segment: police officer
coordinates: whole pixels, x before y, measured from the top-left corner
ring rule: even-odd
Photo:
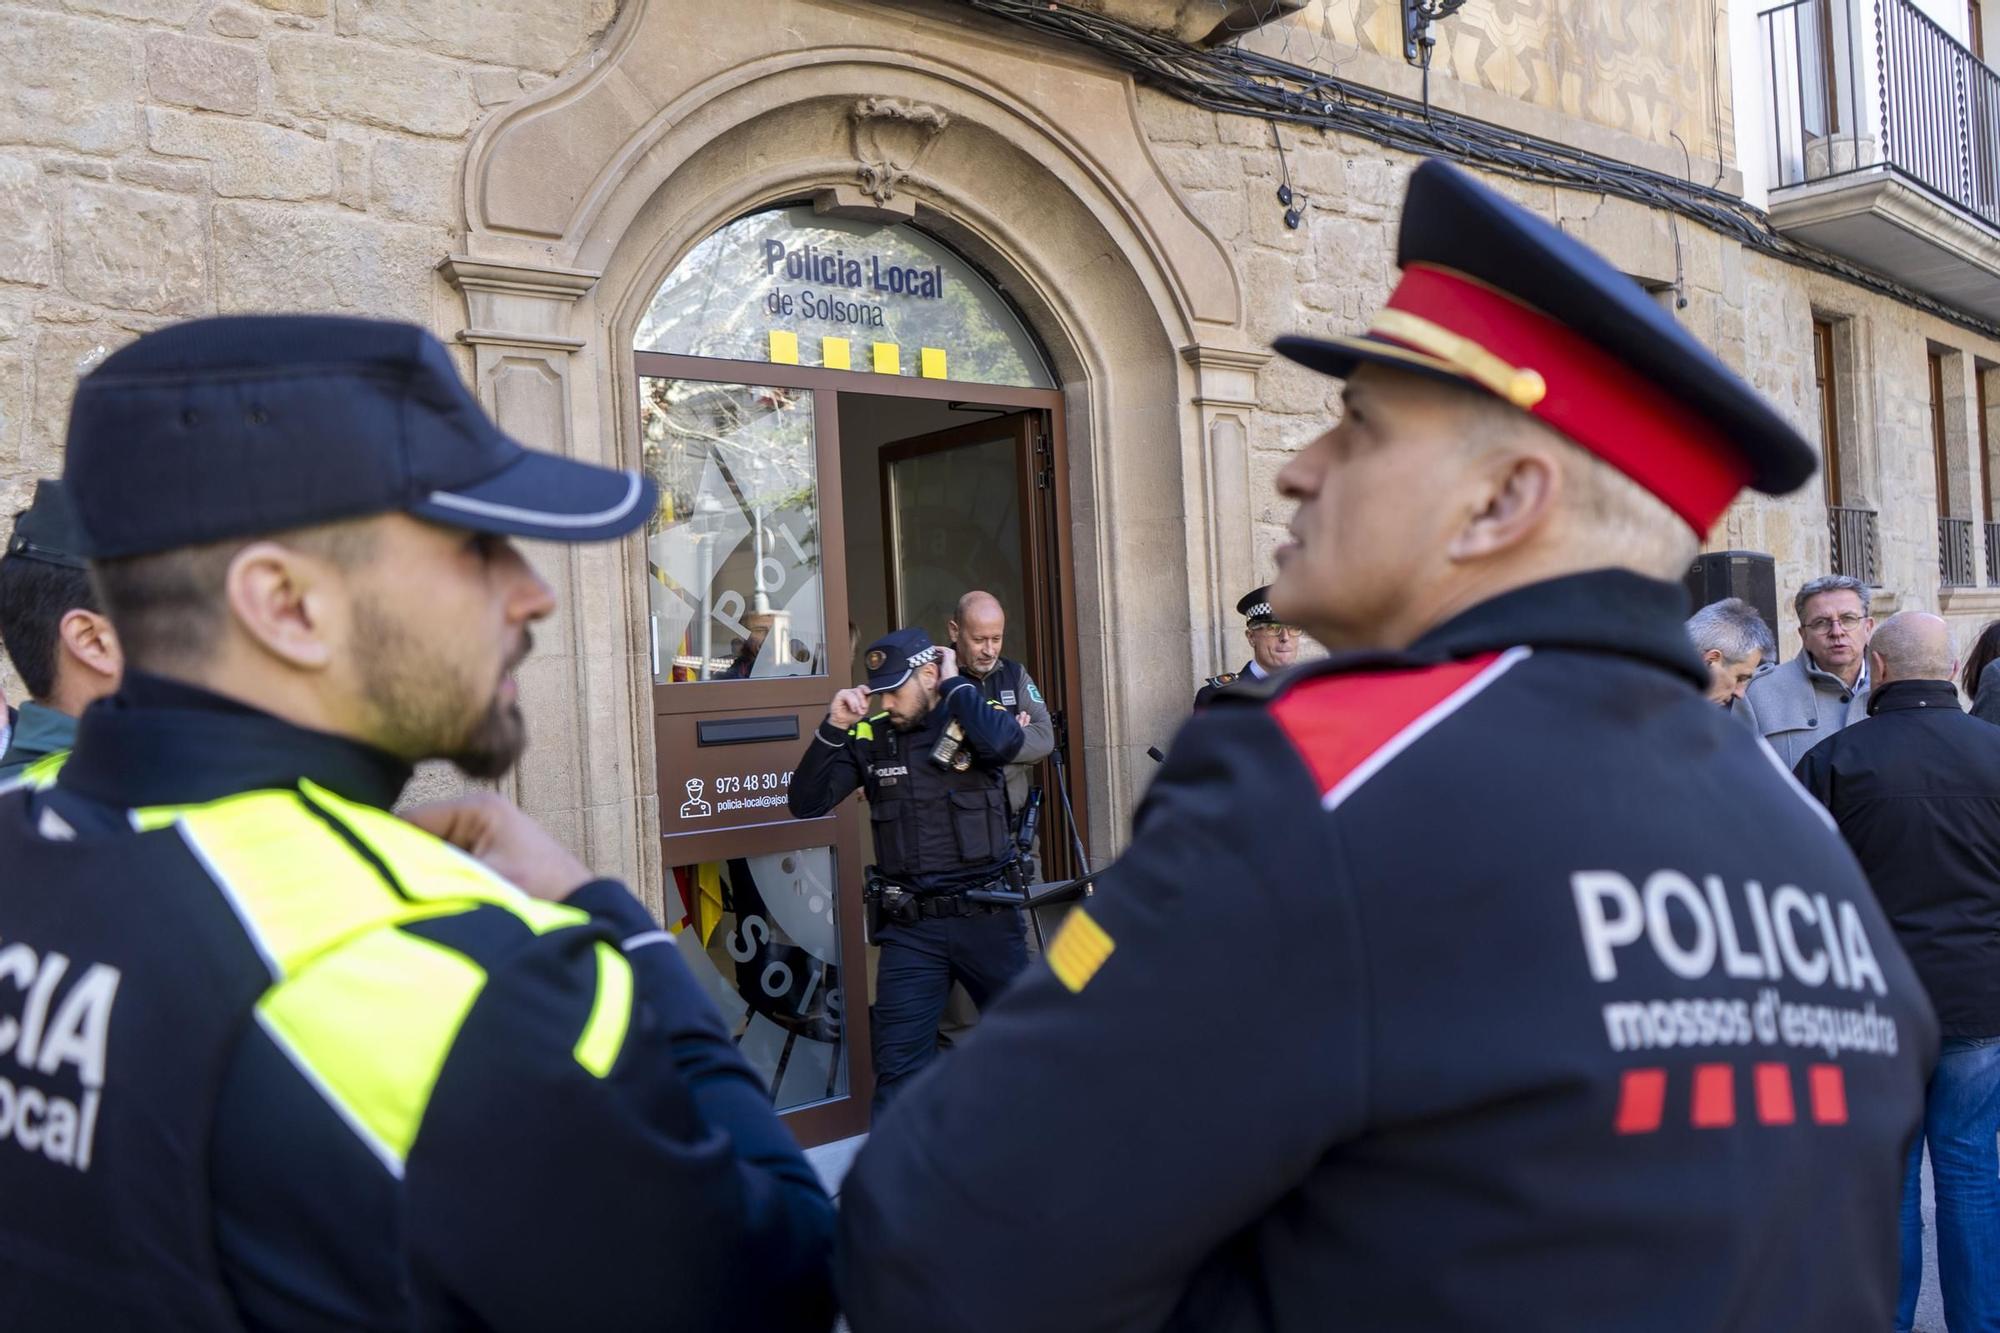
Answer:
[[[525,744],[513,674],[554,597],[508,538],[608,541],[645,523],[655,497],[648,480],[526,450],[487,419],[438,342],[415,327],[370,320],[259,316],[198,321],[142,336],[80,382],[71,411],[65,479],[129,670],[117,694],[88,710],[61,774],[0,800],[0,1208],[0,1325],[23,1329],[170,1330],[385,1328],[827,1328],[830,1204],[699,985],[629,891],[589,870],[512,806],[491,796],[391,815],[414,762],[447,757],[472,777],[501,776]]]
[[[1239,680],[1257,681],[1290,667],[1296,659],[1300,635],[1296,627],[1281,622],[1273,612],[1270,599],[1270,586],[1266,585],[1244,595],[1237,603],[1237,612],[1245,617],[1245,634],[1253,655],[1239,672],[1223,674],[1206,679],[1195,697],[1195,707],[1206,706],[1218,690]]]
[[[1005,787],[1010,815],[1017,829],[1032,790],[1036,768],[1054,749],[1054,729],[1046,700],[1023,664],[1003,655],[1006,626],[1005,611],[998,599],[988,592],[973,589],[960,597],[947,629],[960,673],[975,683],[983,697],[1015,716],[1023,731],[1023,744],[1005,770]],[[1038,878],[1036,857],[1031,849],[1023,848],[1024,875],[1031,880]]]
[[[1610,1329],[1861,1333],[1888,1327],[1896,1299],[1899,1180],[1938,1033],[1920,986],[1860,873],[1818,810],[1739,723],[1704,701],[1708,673],[1683,632],[1680,572],[1742,485],[1784,493],[1811,476],[1815,453],[1791,426],[1610,264],[1451,167],[1431,161],[1413,174],[1400,233],[1401,282],[1366,334],[1278,342],[1283,355],[1347,381],[1341,422],[1290,460],[1277,484],[1296,505],[1270,601],[1335,654],[1259,687],[1227,689],[1184,728],[1137,814],[1131,847],[964,1048],[884,1116],[844,1183],[841,1257],[847,1318],[856,1332],[1004,1330]]]
[[[37,482],[34,502],[17,516],[4,556],[0,556],[0,640],[30,691],[10,739],[0,750],[0,789],[21,779],[54,773],[73,742],[77,718],[86,706],[116,689],[123,662],[115,631],[100,610],[81,554],[83,538],[61,481],[47,477]]]
[[[975,683],[957,672],[954,653],[933,646],[922,629],[904,627],[872,643],[865,656],[866,687],[839,691],[789,783],[789,809],[798,818],[821,817],[857,788],[866,788],[877,863],[871,872],[871,938],[881,949],[871,1027],[878,1111],[901,1085],[935,1056],[939,1024],[953,980],[960,981],[982,1010],[1027,963],[1018,910],[966,897],[967,890],[1006,890],[1016,857],[1007,817],[1003,770],[1023,745],[1023,729],[1012,713],[984,698]]]

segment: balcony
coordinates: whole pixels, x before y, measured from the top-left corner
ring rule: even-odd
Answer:
[[[1945,517],[1939,519],[1940,587],[1972,587],[1978,584],[1972,535],[1973,523],[1972,519]]]
[[[1779,231],[1844,257],[1983,319],[2000,320],[2000,77],[1907,0],[1796,0],[1760,14],[1760,56],[1770,87],[1771,221]]]
[[[1876,511],[1851,507],[1829,506],[1828,511],[1832,550],[1832,572],[1857,578],[1872,586],[1880,585]]]

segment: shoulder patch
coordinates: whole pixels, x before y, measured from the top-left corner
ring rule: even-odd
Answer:
[[[1330,811],[1390,761],[1527,656],[1532,650],[1521,646],[1505,652],[1426,667],[1312,677],[1282,693],[1268,710],[1311,769],[1322,793],[1321,805]]]
[[[1206,687],[1219,688],[1231,684],[1238,678],[1238,673],[1230,672],[1208,678],[1205,682]]]

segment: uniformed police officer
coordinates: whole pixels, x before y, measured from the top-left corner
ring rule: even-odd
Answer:
[[[1206,679],[1195,696],[1195,707],[1202,707],[1209,703],[1217,690],[1238,681],[1260,681],[1293,665],[1296,659],[1300,636],[1297,628],[1280,621],[1273,612],[1270,599],[1270,585],[1265,585],[1244,595],[1236,605],[1237,612],[1245,617],[1245,634],[1252,652],[1252,659],[1238,672],[1222,674]]]
[[[85,707],[115,690],[123,665],[117,637],[90,586],[80,528],[60,480],[46,477],[37,482],[34,502],[18,515],[0,563],[0,641],[30,692],[8,742],[0,748],[0,791],[17,781],[55,772],[73,743],[78,718]]]
[[[1004,772],[1010,818],[1018,825],[1033,786],[1035,770],[1054,749],[1054,728],[1046,700],[1023,663],[1003,655],[1007,619],[1000,601],[987,591],[973,590],[961,595],[947,629],[959,671],[978,687],[983,697],[1015,716],[1023,731],[1022,745]],[[1031,848],[1023,848],[1023,874],[1030,880],[1038,879],[1038,859]]]
[[[438,342],[415,327],[370,320],[261,316],[206,320],[158,331],[115,353],[78,385],[64,475],[129,669],[118,694],[90,708],[59,777],[0,799],[0,1125],[0,1326],[26,1330],[826,1328],[831,1206],[700,987],[639,903],[495,796],[390,815],[414,762],[442,756],[477,778],[503,774],[525,744],[513,674],[554,597],[507,538],[606,541],[645,523],[655,499],[648,480],[525,450],[487,419]]]
[[[844,1182],[840,1267],[855,1331],[1423,1329],[1873,1333],[1895,1312],[1899,1180],[1938,1031],[1921,989],[1867,885],[1823,816],[1739,723],[1705,703],[1708,674],[1683,633],[1679,573],[1742,485],[1784,493],[1811,476],[1815,452],[1780,416],[1602,258],[1435,161],[1414,173],[1402,221],[1400,284],[1364,335],[1279,341],[1283,355],[1346,381],[1344,417],[1282,469],[1279,491],[1297,502],[1271,603],[1336,653],[1262,687],[1227,689],[1185,727],[1138,812],[1131,847],[960,1053],[890,1109]]]
[[[968,898],[965,891],[1007,890],[1016,855],[1007,817],[1003,770],[1023,744],[1023,729],[1012,713],[985,699],[973,681],[958,673],[951,649],[934,647],[921,628],[898,629],[871,644],[865,656],[866,686],[838,692],[792,778],[787,801],[795,818],[823,816],[857,788],[866,788],[876,859],[870,886],[872,938],[881,948],[871,1029],[877,1108],[936,1055],[939,1022],[953,981],[961,982],[982,1011],[1027,963],[1018,910]]]

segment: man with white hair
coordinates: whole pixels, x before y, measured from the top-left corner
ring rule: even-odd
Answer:
[[[1629,280],[1579,243],[1440,162],[1415,172],[1401,222],[1401,282],[1365,334],[1277,341],[1284,357],[1345,380],[1343,417],[1280,470],[1277,489],[1295,503],[1270,602],[1334,655],[1216,696],[1185,725],[1139,807],[1130,847],[956,1056],[913,1084],[877,1125],[844,1184],[838,1272],[855,1333],[1370,1328],[1879,1333],[1896,1304],[1894,1213],[1936,1030],[1924,993],[1846,848],[1760,744],[1703,699],[1710,673],[1687,641],[1680,574],[1741,487],[1785,493],[1811,476],[1816,454],[1794,429]]]
[[[1867,647],[1874,687],[1866,718],[1815,746],[1798,765],[1799,780],[1834,814],[1935,1006],[1942,1033],[1941,1051],[1929,1083],[1922,1131],[1909,1148],[1901,1209],[1902,1275],[1896,1329],[1911,1330],[1923,1270],[1919,1171],[1928,1144],[1936,1197],[1938,1268],[1946,1322],[1951,1330],[2000,1328],[2000,1002],[2000,730],[1963,712],[1953,678],[1958,663],[1947,624],[1936,615],[1907,611],[1884,620]]]
[[[1727,598],[1700,608],[1685,624],[1691,641],[1711,673],[1707,699],[1725,709],[1730,709],[1740,700],[1764,661],[1776,656],[1773,635],[1754,606],[1740,598]]]

